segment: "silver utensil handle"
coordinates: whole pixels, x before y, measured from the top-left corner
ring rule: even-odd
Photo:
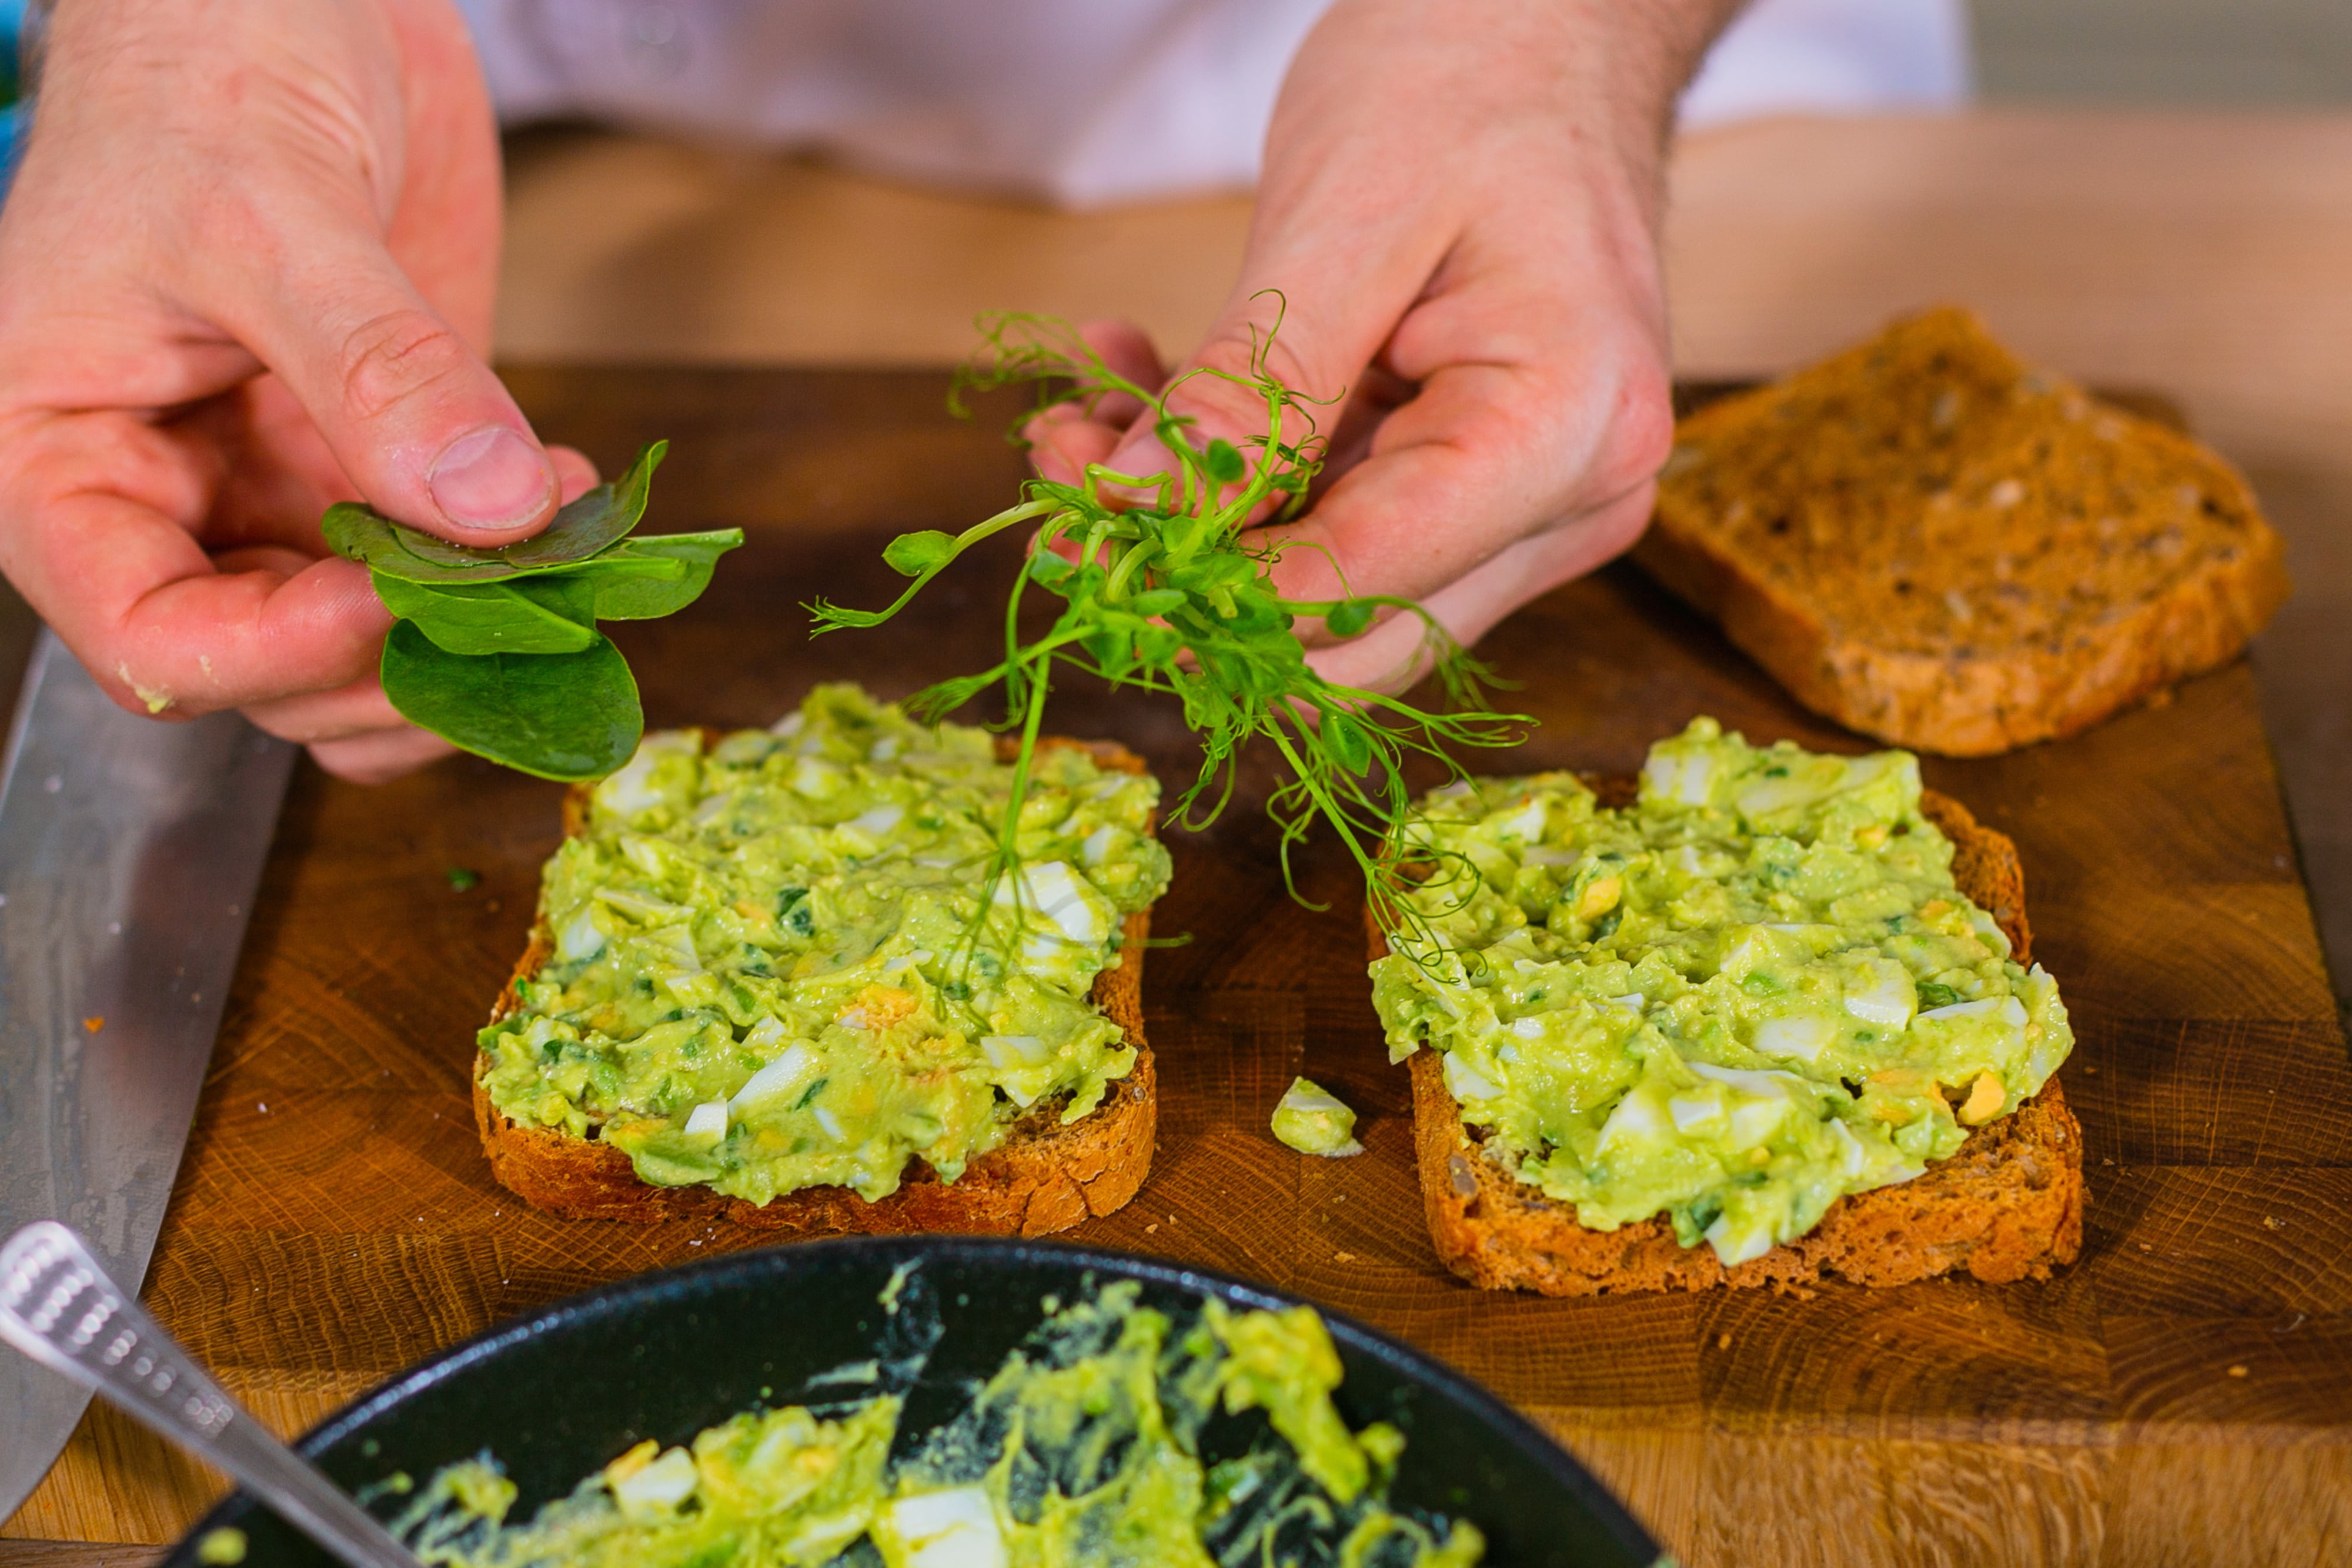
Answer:
[[[238,1405],[105,1272],[77,1232],[53,1221],[40,1221],[21,1228],[0,1250],[0,1336],[36,1361],[90,1388],[162,1435],[228,1473],[287,1520],[354,1568],[419,1568],[415,1558],[385,1529],[308,1461],[289,1449]]]

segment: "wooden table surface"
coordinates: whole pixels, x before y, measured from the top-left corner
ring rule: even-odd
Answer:
[[[1154,1173],[1130,1207],[1075,1235],[1271,1281],[1391,1329],[1486,1381],[1538,1418],[1616,1487],[1687,1563],[2341,1562],[2352,1527],[2352,1081],[2246,665],[2235,665],[2076,739],[1990,761],[1928,763],[1927,776],[2021,842],[2039,955],[2061,980],[2079,1033],[2065,1087],[2084,1127],[2092,1201],[2083,1260],[2048,1283],[1549,1300],[1470,1291],[1437,1266],[1421,1224],[1403,1076],[1381,1050],[1345,862],[1318,841],[1304,883],[1338,907],[1318,915],[1286,899],[1264,820],[1244,806],[1205,836],[1173,835],[1176,881],[1154,924],[1193,942],[1151,955],[1145,993],[1163,1092]],[[541,860],[557,840],[556,788],[462,758],[373,792],[298,771],[145,1299],[267,1419],[293,1430],[412,1361],[512,1313],[609,1279],[740,1243],[724,1229],[559,1221],[521,1208],[489,1179],[467,1106],[473,1033],[524,940]],[[960,527],[1003,502],[1022,467],[992,430],[946,419],[935,371],[520,371],[511,380],[541,430],[613,465],[656,434],[676,442],[654,503],[659,529],[743,525],[752,538],[692,613],[623,631],[656,723],[765,724],[818,679],[857,678],[887,695],[987,660],[1004,558],[934,590],[944,616],[921,631],[803,639],[805,597],[877,602],[895,581],[875,557],[897,530]],[[1543,724],[1511,766],[1632,768],[1649,740],[1706,711],[1758,737],[1848,745],[1633,570],[1621,566],[1548,597],[1507,622],[1485,647]],[[91,1414],[51,1477],[1,1532],[0,1568],[87,1568],[179,1531],[217,1483],[103,1411]],[[1265,1132],[1274,1101],[1302,1071],[1360,1107],[1366,1155],[1335,1163],[1295,1156]],[[1127,741],[1174,784],[1187,774],[1187,739],[1167,706],[1070,691],[1055,727]]]

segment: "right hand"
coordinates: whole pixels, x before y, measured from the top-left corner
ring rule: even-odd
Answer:
[[[460,544],[498,545],[532,535],[594,476],[579,454],[542,447],[487,363],[501,212],[496,130],[465,26],[447,0],[68,0],[51,26],[31,143],[0,219],[0,568],[118,703],[167,718],[237,707],[267,731],[305,744],[330,772],[372,781],[409,770],[449,749],[393,710],[374,674],[389,620],[359,565],[328,556],[318,524],[331,502],[362,497],[383,513]]]

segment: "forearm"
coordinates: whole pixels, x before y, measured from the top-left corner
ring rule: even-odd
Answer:
[[[1321,158],[1286,159],[1286,151],[1334,126],[1362,125],[1366,96],[1379,97],[1381,116],[1399,137],[1457,150],[1475,142],[1491,149],[1507,144],[1514,126],[1548,141],[1543,161],[1556,167],[1571,162],[1595,188],[1616,186],[1653,225],[1662,200],[1664,157],[1677,100],[1714,40],[1747,0],[1451,0],[1442,7],[1422,0],[1339,0],[1315,29],[1287,82],[1270,129],[1262,213],[1293,210],[1284,182],[1318,177]],[[1461,169],[1447,177],[1460,190],[1480,184],[1475,170]]]
[[[1649,194],[1653,222],[1663,190],[1664,159],[1679,99],[1719,34],[1749,2],[1741,0],[1570,0],[1560,7],[1560,26],[1571,29],[1580,46],[1570,48],[1576,85],[1605,110],[1602,118],[1614,140],[1610,151]]]

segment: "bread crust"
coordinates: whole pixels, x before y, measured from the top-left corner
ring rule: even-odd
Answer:
[[[1893,614],[1901,583],[1864,575],[1831,582],[1751,553],[1672,479],[1661,486],[1654,518],[1633,557],[1663,583],[1707,616],[1805,706],[1858,731],[1916,749],[1958,756],[1989,755],[2076,733],[2147,695],[2235,657],[2289,593],[2283,544],[2240,473],[2185,434],[2111,407],[2104,410],[2150,474],[2194,484],[2233,525],[2232,544],[2160,592],[2135,602],[2089,601],[2067,635],[1985,649],[1951,640],[1939,646],[1909,645],[1873,622]],[[1799,379],[1853,374],[1869,350],[1904,339],[1943,341],[1957,354],[2025,379],[2027,373],[1966,313],[1943,309],[1916,318]],[[1695,447],[1780,408],[1780,388],[1769,387],[1706,407],[1683,423],[1682,439]],[[1850,474],[1841,478],[1884,503],[1872,526],[1893,529],[1923,505],[1916,490]],[[2029,556],[2042,541],[2020,521],[2017,553]]]
[[[487,1055],[477,1055],[472,1100],[483,1146],[499,1182],[533,1206],[565,1217],[646,1222],[692,1218],[799,1234],[927,1232],[1038,1236],[1112,1212],[1131,1199],[1149,1172],[1156,1130],[1156,1074],[1142,1020],[1141,981],[1150,910],[1126,916],[1118,964],[1098,975],[1090,996],[1137,1050],[1136,1062],[1127,1077],[1111,1082],[1096,1111],[1066,1126],[1058,1121],[1065,1101],[1041,1102],[1015,1123],[1003,1144],[972,1158],[951,1184],[919,1158],[909,1161],[898,1189],[876,1201],[837,1186],[806,1186],[759,1205],[702,1186],[660,1186],[638,1179],[625,1154],[602,1142],[515,1122],[492,1105],[483,1077]],[[490,1015],[495,1024],[520,1009],[519,985],[533,977],[553,950],[542,911],[525,952]],[[1048,738],[1042,747],[1084,749],[1107,769],[1141,774],[1143,760],[1114,743]],[[585,831],[593,793],[584,784],[566,792],[562,818],[567,838]],[[716,731],[702,730],[706,748],[718,738]]]
[[[1464,1123],[1435,1050],[1424,1046],[1410,1059],[1418,1170],[1432,1242],[1448,1270],[1483,1289],[1524,1289],[1556,1296],[1765,1285],[1801,1286],[1832,1276],[1867,1286],[1895,1285],[1961,1270],[1990,1284],[2043,1277],[2079,1256],[2084,1201],[2079,1129],[2054,1076],[2011,1114],[1971,1132],[1958,1153],[1911,1181],[1837,1198],[1814,1229],[1748,1262],[1726,1269],[1708,1247],[1683,1248],[1663,1215],[1601,1232],[1579,1224],[1573,1207],[1550,1201],[1486,1148],[1482,1132]],[[2020,962],[2031,958],[2020,864],[2012,841],[1978,822],[1959,801],[1923,790],[1921,811],[1955,842],[1954,875],[1960,890],[2000,924]],[[1597,780],[1604,804],[1632,800],[1633,779]],[[1368,909],[1367,930],[1375,960],[1390,951]]]
[[[1834,633],[1814,604],[1746,570],[1738,558],[1664,497],[1633,557],[1659,580],[1721,626],[1726,635],[1807,706],[1854,730],[1906,747],[1957,757],[1987,756],[2078,733],[2156,692],[2233,659],[2287,597],[2289,587],[2279,536],[2265,529],[2244,554],[2112,621],[2092,645],[2058,651],[2030,647],[1996,656],[1906,652]]]

